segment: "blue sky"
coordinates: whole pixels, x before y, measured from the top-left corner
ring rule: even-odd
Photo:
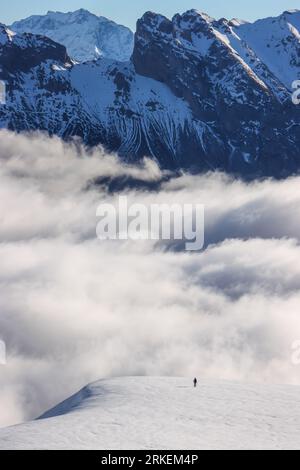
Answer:
[[[1,5],[0,14],[0,22],[8,24],[17,19],[23,18],[32,14],[45,14],[48,10],[67,11],[71,11],[83,7],[95,13],[105,16],[134,29],[136,21],[145,11],[150,10],[158,12],[170,17],[177,12],[182,12],[194,8],[205,12],[216,18],[225,17],[229,18],[236,17],[242,18],[250,21],[259,18],[269,16],[275,16],[288,9],[300,8],[299,0],[253,0],[249,1],[233,0],[141,0],[40,0],[8,0]]]

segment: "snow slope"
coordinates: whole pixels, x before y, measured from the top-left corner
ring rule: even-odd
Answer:
[[[254,60],[249,52],[249,57],[254,65],[256,59],[265,65],[284,86],[289,90],[293,81],[300,78],[300,10],[285,11],[281,16],[259,20],[253,23],[246,23],[239,26],[235,31],[241,40],[245,42],[250,49],[255,53],[257,58]]]
[[[272,386],[200,381],[197,389],[192,388],[192,379],[180,378],[132,378],[103,380],[90,385],[37,420],[24,424],[0,430],[0,449],[189,449],[300,449],[300,388],[293,386]]]
[[[50,38],[66,47],[69,55],[74,59],[80,61],[86,61],[104,57],[122,61],[128,61],[133,51],[134,36],[132,32],[127,28],[103,17],[96,16],[83,8],[74,12],[65,13],[49,11],[46,15],[35,15],[25,19],[13,23],[10,28],[17,33],[29,32],[33,34],[39,34]]]

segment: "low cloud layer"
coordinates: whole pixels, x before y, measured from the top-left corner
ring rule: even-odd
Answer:
[[[300,368],[291,363],[291,344],[300,338],[300,208],[300,178],[291,178],[285,181],[265,181],[248,184],[220,175],[182,176],[162,184],[158,192],[130,190],[128,194],[132,202],[157,203],[193,203],[206,204],[206,247],[202,253],[172,252],[151,242],[101,241],[96,239],[96,208],[101,201],[115,201],[115,196],[101,187],[91,187],[90,182],[97,178],[125,176],[146,181],[161,181],[164,177],[153,162],[147,161],[138,168],[122,165],[111,155],[107,155],[99,148],[90,153],[77,143],[69,144],[42,135],[26,136],[0,131],[0,337],[8,344],[7,366],[0,366],[0,425],[4,426],[35,417],[89,382],[103,377],[125,375],[180,375],[263,382],[300,383]]]

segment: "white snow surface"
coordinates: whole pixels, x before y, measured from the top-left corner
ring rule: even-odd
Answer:
[[[280,17],[259,20],[254,23],[241,24],[235,31],[242,41],[246,41],[247,45],[257,56],[281,82],[285,86],[290,90],[292,82],[300,77],[300,10],[285,11]]]
[[[128,61],[132,53],[134,39],[132,31],[125,27],[107,19],[93,14],[86,10],[81,9],[74,12],[65,13],[49,11],[46,15],[35,15],[25,19],[13,23],[10,27],[14,32],[21,33],[26,32],[46,36],[66,47],[69,55],[74,59],[81,62],[97,59],[103,57],[121,61]]]
[[[0,449],[121,449],[183,449],[300,449],[300,388],[295,386],[282,385],[254,385],[225,382],[199,381],[197,389],[193,389],[192,378],[177,378],[125,377],[99,381],[86,387],[76,394],[47,413],[38,420],[0,430]]]

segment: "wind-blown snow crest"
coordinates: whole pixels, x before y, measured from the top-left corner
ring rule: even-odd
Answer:
[[[300,387],[290,386],[269,386],[232,383],[228,382],[200,382],[197,388],[193,388],[191,379],[183,378],[166,378],[133,377],[102,380],[88,386],[35,421],[17,426],[0,430],[0,449],[169,449],[300,449]]]

